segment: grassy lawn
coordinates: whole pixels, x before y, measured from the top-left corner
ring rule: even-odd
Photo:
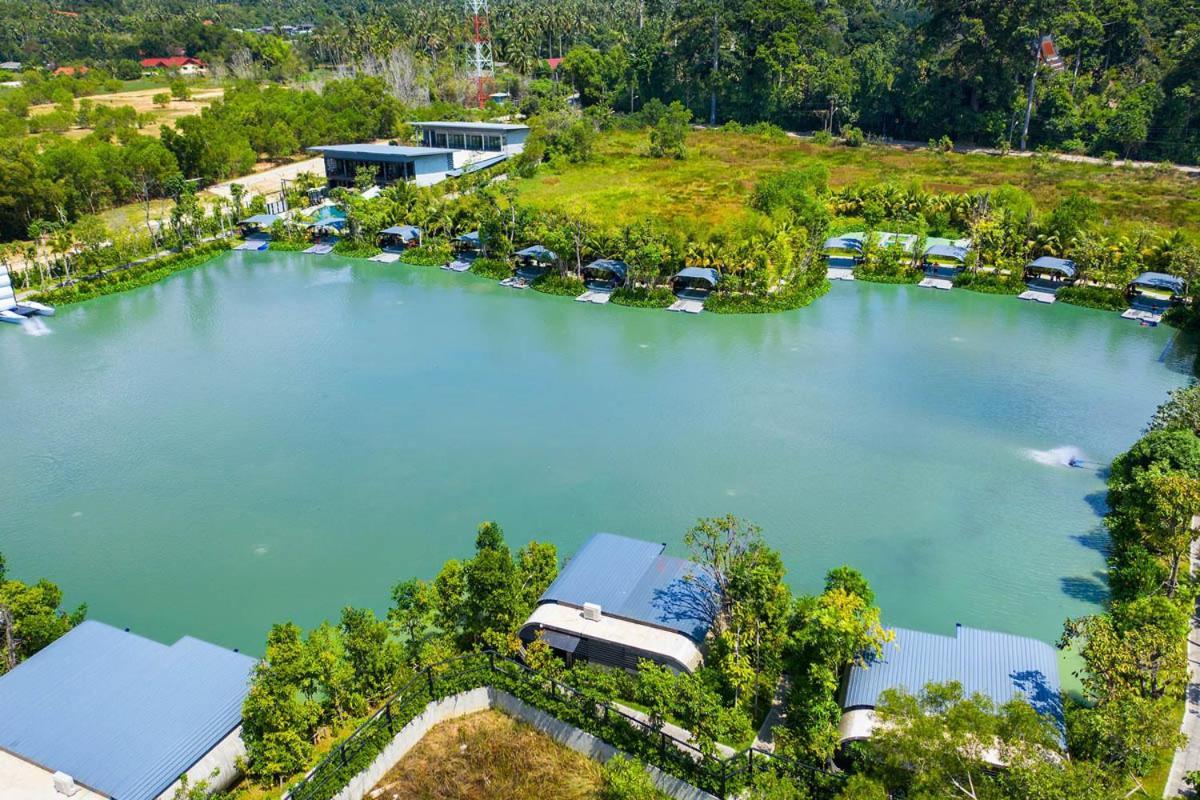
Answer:
[[[601,768],[599,764],[555,742],[531,727],[495,711],[485,711],[437,725],[390,771],[370,793],[372,797],[412,800],[488,800],[492,798],[578,800],[594,800],[600,796]]]
[[[747,134],[706,130],[690,133],[686,160],[649,159],[645,132],[614,132],[601,136],[593,163],[542,169],[536,177],[519,182],[523,199],[534,207],[590,213],[598,220],[625,224],[649,214],[684,228],[704,229],[733,222],[746,215],[745,200],[759,176],[773,171],[819,163],[828,167],[832,187],[863,183],[916,184],[929,191],[965,192],[1012,183],[1030,193],[1043,212],[1074,191],[1096,200],[1107,223],[1124,229],[1143,223],[1175,228],[1200,226],[1200,180],[1181,174],[1014,157],[948,154],[880,147],[824,146],[792,138],[770,138]]]

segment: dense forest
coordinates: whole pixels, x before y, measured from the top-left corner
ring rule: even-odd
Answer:
[[[545,69],[544,58],[567,56],[565,69],[586,102],[634,110],[653,98],[682,101],[701,120],[770,121],[790,129],[860,127],[869,134],[919,141],[948,136],[957,142],[1007,146],[1019,145],[1038,36],[1052,35],[1064,62],[1038,68],[1028,146],[1194,163],[1200,158],[1200,114],[1195,99],[1200,90],[1200,9],[1196,3],[1158,0],[1075,0],[1070,3],[928,0],[497,0],[491,3],[491,27],[498,61],[508,65],[515,81]],[[384,4],[352,0],[226,3],[130,0],[52,5],[3,0],[0,58],[39,63],[92,62],[113,65],[146,56],[181,51],[222,64],[237,64],[247,49],[274,71],[299,75],[307,65],[375,62],[403,50],[406,68],[436,96],[456,91],[446,77],[461,70],[469,26],[458,0],[401,0]],[[290,44],[277,37],[238,33],[236,29],[313,23],[314,32]]]

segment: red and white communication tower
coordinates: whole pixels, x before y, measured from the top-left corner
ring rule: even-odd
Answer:
[[[486,104],[494,74],[494,65],[488,15],[488,0],[467,0],[466,9],[472,28],[472,41],[468,44],[467,65],[468,71],[476,85],[476,96],[478,107],[483,108]]]

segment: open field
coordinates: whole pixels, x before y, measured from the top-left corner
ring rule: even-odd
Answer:
[[[535,177],[520,183],[524,200],[537,207],[587,211],[599,219],[625,223],[649,214],[676,225],[687,219],[690,226],[709,227],[733,222],[746,214],[745,199],[761,174],[820,163],[829,168],[831,187],[887,182],[903,185],[916,184],[929,191],[966,192],[1010,183],[1031,193],[1041,211],[1049,210],[1063,197],[1075,191],[1097,201],[1106,222],[1121,229],[1145,223],[1174,229],[1200,225],[1200,179],[1182,173],[983,154],[939,154],[931,151],[868,146],[858,148],[819,145],[792,137],[773,138],[715,130],[694,130],[689,136],[687,158],[682,161],[648,158],[645,132],[616,132],[601,136],[593,163],[544,169]]]
[[[198,114],[207,106],[224,95],[224,89],[220,87],[192,88],[192,99],[186,101],[174,100],[165,108],[154,105],[153,96],[170,90],[164,86],[158,85],[153,87],[115,93],[96,95],[86,98],[96,104],[111,107],[132,106],[139,114],[150,113],[155,117],[154,123],[141,129],[142,135],[157,136],[163,125],[172,123],[180,118]],[[58,108],[51,103],[30,107],[30,115],[47,114]],[[84,128],[72,128],[63,135],[73,138],[82,138],[91,131]]]
[[[555,742],[531,727],[495,711],[485,711],[435,726],[376,786],[370,795],[381,800],[488,800],[507,797],[512,800],[538,800],[545,797],[560,800],[593,800],[599,797],[601,767],[595,762]]]

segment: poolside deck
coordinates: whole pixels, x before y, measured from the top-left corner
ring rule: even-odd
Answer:
[[[587,302],[597,304],[606,304],[610,302],[612,293],[609,291],[588,290],[574,299],[579,302]]]
[[[1045,304],[1051,304],[1056,302],[1056,294],[1051,291],[1030,288],[1018,295],[1019,299],[1024,300],[1033,301]]]
[[[696,299],[686,299],[680,298],[668,307],[669,311],[681,312],[695,314],[701,313],[704,309],[704,301]]]

